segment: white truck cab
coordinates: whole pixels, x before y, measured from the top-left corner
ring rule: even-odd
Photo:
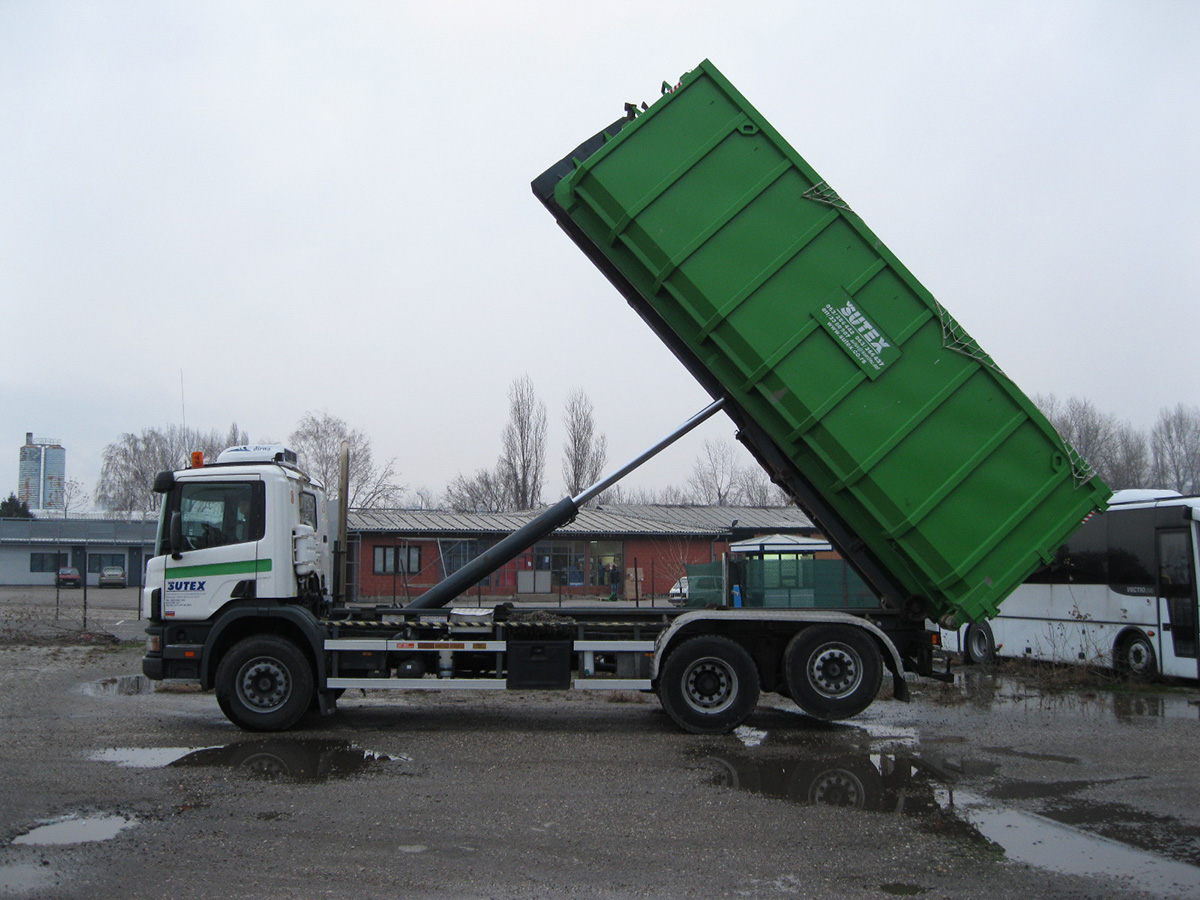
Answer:
[[[296,453],[277,444],[234,447],[220,453],[215,463],[207,464],[197,455],[191,468],[158,474],[153,489],[163,495],[154,557],[148,563],[142,602],[144,618],[162,625],[149,628],[148,653],[164,678],[209,680],[210,675],[200,668],[201,651],[222,631],[217,625],[237,618],[281,616],[312,618],[326,599],[331,582],[332,550],[324,488],[296,466]]]
[[[205,620],[231,601],[263,599],[294,600],[321,593],[330,579],[330,551],[323,488],[295,466],[295,453],[277,445],[235,447],[221,453],[215,464],[159,474],[154,487],[163,494],[159,533],[154,557],[148,563],[146,585],[143,591],[143,613],[150,617],[156,597],[160,597],[163,620]]]

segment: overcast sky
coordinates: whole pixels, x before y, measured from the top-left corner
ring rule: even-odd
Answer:
[[[551,418],[548,500],[558,498],[562,402],[575,386],[590,394],[614,464],[625,461],[706,404],[707,397],[530,194],[529,181],[620,114],[625,101],[653,101],[661,86],[708,57],[845,199],[1026,392],[1083,397],[1132,424],[1149,429],[1161,407],[1200,402],[1196,347],[1200,316],[1200,3],[1184,0],[1124,2],[616,2],[70,3],[0,0],[0,476],[0,493],[16,490],[18,450],[29,431],[67,447],[67,474],[93,491],[104,447],[124,433],[181,423],[207,431],[237,422],[255,440],[284,440],[305,412],[326,410],[369,433],[378,457],[393,457],[406,485],[439,493],[451,477],[495,464],[512,378],[529,374]],[[723,415],[629,480],[646,488],[683,483],[705,438],[733,438]]]

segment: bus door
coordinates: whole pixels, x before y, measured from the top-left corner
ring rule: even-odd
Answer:
[[[1169,620],[1170,644],[1176,657],[1184,666],[1169,667],[1163,659],[1163,674],[1181,677],[1194,678],[1200,677],[1200,670],[1197,666],[1197,649],[1199,644],[1197,598],[1192,530],[1188,528],[1164,528],[1156,530],[1156,546],[1158,595],[1165,600]],[[1169,627],[1164,623],[1164,631]]]

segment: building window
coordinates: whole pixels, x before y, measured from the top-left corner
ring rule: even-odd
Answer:
[[[586,564],[585,546],[583,542],[564,540],[541,541],[533,548],[532,555],[533,567],[538,570],[552,572],[552,583],[554,587],[584,585]]]
[[[30,554],[30,573],[50,573],[57,572],[58,568],[69,566],[68,554],[62,553],[35,552]]]
[[[609,587],[613,589],[619,589],[623,581],[622,567],[623,563],[622,554],[623,546],[620,541],[592,541],[590,545],[591,568],[589,582],[593,586]]]
[[[492,545],[486,541],[475,539],[452,539],[444,542],[439,541],[443,577],[447,577],[461,568],[488,549]],[[490,586],[493,578],[489,575],[477,584],[484,586]]]
[[[420,572],[420,546],[375,546],[374,551],[374,574],[379,575],[402,574],[416,574]]]

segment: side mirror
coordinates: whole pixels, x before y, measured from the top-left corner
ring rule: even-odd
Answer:
[[[171,557],[177,560],[181,558],[183,548],[182,519],[180,511],[176,510],[171,513],[169,532],[169,546]]]

